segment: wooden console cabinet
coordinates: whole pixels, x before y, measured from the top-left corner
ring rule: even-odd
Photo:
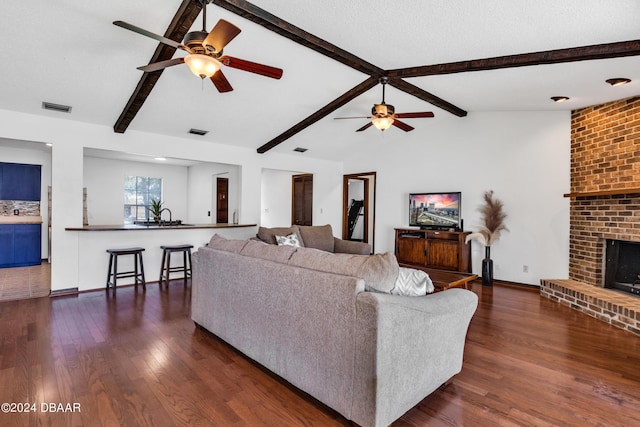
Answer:
[[[471,273],[471,245],[465,243],[465,238],[471,232],[462,232],[395,228],[395,254],[399,263],[423,267]]]

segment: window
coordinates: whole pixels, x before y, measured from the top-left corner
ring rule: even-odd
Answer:
[[[149,210],[152,200],[162,201],[162,178],[158,178],[134,176],[125,176],[124,193],[124,223],[130,223],[137,221],[145,221],[149,220]]]

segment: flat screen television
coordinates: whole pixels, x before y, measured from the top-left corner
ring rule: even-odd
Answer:
[[[409,196],[409,225],[427,229],[446,230],[453,229],[457,231],[462,231],[463,227],[461,215],[461,192],[434,192],[430,193],[411,193]]]

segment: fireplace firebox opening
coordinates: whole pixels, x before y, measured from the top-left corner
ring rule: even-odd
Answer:
[[[640,242],[635,242],[607,239],[606,244],[605,277],[604,287],[617,289],[640,296]]]

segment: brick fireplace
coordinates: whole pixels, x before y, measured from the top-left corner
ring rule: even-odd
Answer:
[[[640,296],[605,288],[605,267],[607,241],[640,242],[640,96],[626,99],[573,111],[571,127],[571,193],[564,196],[570,197],[569,280],[543,280],[541,284],[541,294],[569,306],[640,335]]]

